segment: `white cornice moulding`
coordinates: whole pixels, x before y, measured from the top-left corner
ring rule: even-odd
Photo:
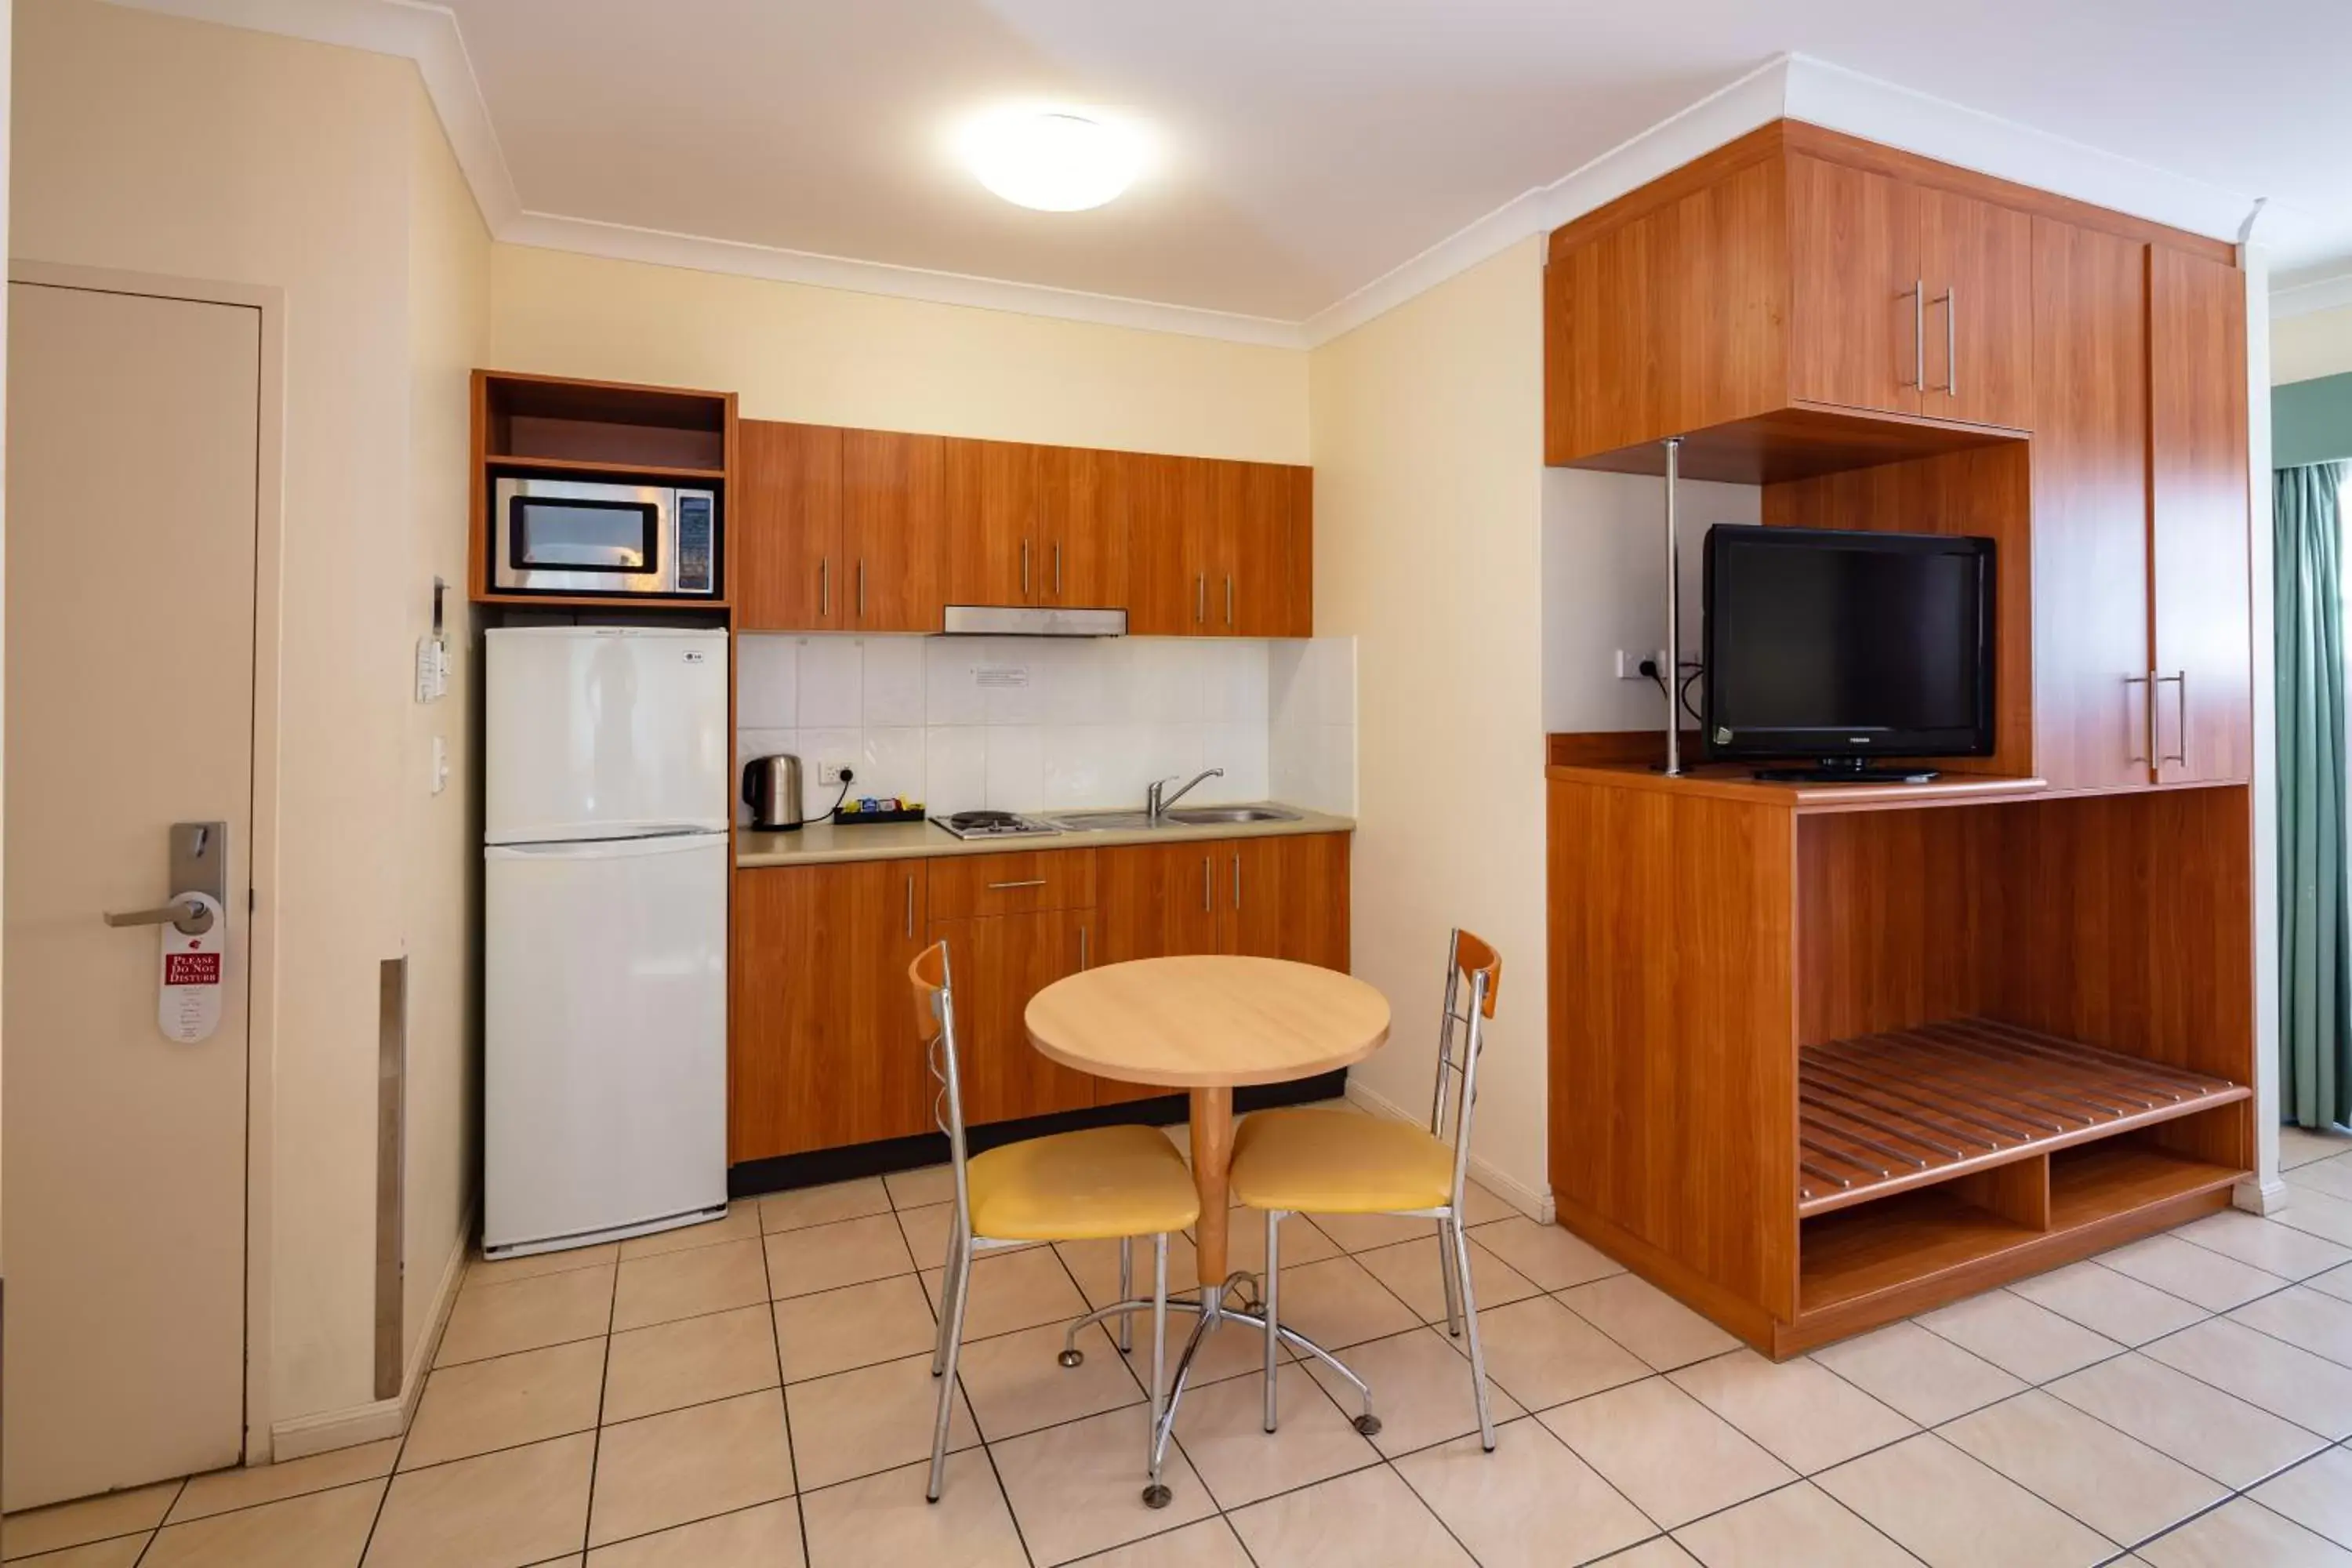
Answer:
[[[2271,316],[2273,321],[2296,317],[2319,311],[2352,307],[2352,268],[2329,276],[2303,276],[2291,282],[2274,279],[2269,297]]]
[[[1531,236],[1558,226],[1771,120],[1785,116],[2217,238],[2234,238],[2252,199],[1803,55],[1782,55],[1547,185],[1525,193],[1299,322],[658,231],[523,209],[453,13],[424,0],[115,0],[142,9],[408,58],[415,61],[492,237],[499,242],[902,298],[1297,350],[1323,344]],[[2273,313],[2282,317],[2352,302],[2352,273],[2274,290]]]
[[[2142,163],[1805,56],[1793,56],[1789,75],[1788,117],[1948,163],[2215,238],[2234,241],[2254,199]]]
[[[1306,346],[1298,323],[1051,287],[810,253],[525,210],[494,235],[502,243],[946,304],[1010,311],[1103,325],[1201,336],[1295,350]]]

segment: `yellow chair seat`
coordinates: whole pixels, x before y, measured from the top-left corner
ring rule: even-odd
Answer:
[[[1185,1229],[1198,1218],[1199,1200],[1191,1173],[1166,1138],[1153,1128],[1116,1126],[1042,1137],[1003,1146],[971,1157],[966,1170],[972,1230],[979,1237],[1005,1240],[1055,1241],[1141,1236]]]
[[[1256,1209],[1349,1214],[1391,1213],[1443,1207],[1452,1200],[1454,1153],[1450,1147],[1423,1130],[1406,1123],[1341,1110],[1299,1109],[1259,1112],[1245,1119],[1237,1131],[1230,1177],[1232,1189],[1244,1204]]]

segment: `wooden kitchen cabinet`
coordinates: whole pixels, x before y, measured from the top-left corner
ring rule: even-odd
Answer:
[[[1029,1001],[1039,990],[1083,968],[1090,957],[1094,912],[1087,910],[1053,910],[1036,912],[932,921],[930,940],[947,942],[953,989],[964,1115],[968,1124],[977,1125],[1079,1109],[1094,1102],[1093,1078],[1051,1061],[1029,1043],[1024,1016]]]
[[[1227,843],[1197,842],[1107,848],[1097,852],[1097,883],[1102,963],[1175,955],[1216,953],[1222,946],[1215,868]],[[1096,1078],[1093,1102],[1104,1106],[1178,1092],[1168,1088]]]
[[[2245,362],[2244,275],[2237,268],[2158,245],[2150,248],[2148,297],[2150,389],[2149,558],[2153,582],[2156,760],[2160,783],[2234,782],[2250,779],[2252,760],[2249,491]]]
[[[961,605],[1017,605],[1030,603],[1038,501],[1037,448],[1028,444],[952,438],[946,443],[948,525],[946,534],[948,602]]]
[[[2031,770],[2060,788],[2123,788],[2148,779],[2147,692],[2142,684],[2149,673],[2148,530],[2148,354],[2146,243],[2045,216],[2033,221],[2034,312],[2039,322],[2033,362],[2039,407],[2031,468],[2033,749]]]
[[[1920,264],[1925,289],[1925,379],[1917,411],[1928,416],[2021,429],[2033,428],[2037,416],[2033,371],[2032,218],[2022,212],[1948,190],[1921,185],[1916,193]]]
[[[1344,833],[1237,839],[1215,846],[1221,852],[1215,869],[1220,883],[1219,948],[1222,952],[1278,958],[1346,971],[1349,968],[1349,839]]]
[[[943,555],[946,520],[945,440],[940,437],[850,429],[841,434],[840,548],[845,576],[841,606],[844,629],[874,632],[940,632],[947,601]]]
[[[725,533],[739,630],[847,630],[842,483],[845,431],[835,427],[763,421],[740,421],[740,476]]]
[[[733,1163],[906,1136],[932,1131],[930,1075],[912,1028],[906,971],[925,942],[927,863],[919,859],[748,869],[735,877],[730,1065],[730,1151]]]
[[[1074,608],[1118,607],[1127,602],[1129,530],[1117,503],[1116,471],[1125,454],[1076,447],[1040,447],[1037,461],[1039,563],[1033,603]]]
[[[1151,454],[1107,453],[1103,477],[1107,509],[1118,519],[1126,537],[1129,631],[1137,636],[1188,636],[1200,629],[1194,590],[1196,565],[1187,548],[1192,542],[1184,521],[1184,470],[1189,459]]]
[[[1312,635],[1311,576],[1302,584],[1297,575],[1301,556],[1311,573],[1312,539],[1301,548],[1297,540],[1312,527],[1310,470],[1273,464],[1129,455],[1121,459],[1116,482],[1128,521],[1129,631],[1135,635],[1272,637]]]
[[[1790,305],[1787,326],[1788,395],[1854,408],[1918,414],[1925,370],[1924,293],[1916,187],[1891,176],[1815,157],[1791,155],[1785,165]]]

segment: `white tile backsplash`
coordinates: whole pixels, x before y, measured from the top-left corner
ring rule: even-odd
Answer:
[[[803,757],[807,809],[829,807],[836,787],[817,784],[822,763],[845,763],[858,770],[852,794],[919,795],[933,813],[983,806],[1028,811],[1139,805],[1148,783],[1217,766],[1226,771],[1187,797],[1195,804],[1275,798],[1346,813],[1353,810],[1353,640],[1085,639],[745,636],[740,638],[739,750],[744,758],[786,750]]]
[[[911,636],[863,638],[862,689],[862,717],[866,727],[922,727],[926,722],[927,675],[924,639]]]
[[[863,638],[813,637],[799,639],[797,725],[803,729],[856,728],[862,723]]]

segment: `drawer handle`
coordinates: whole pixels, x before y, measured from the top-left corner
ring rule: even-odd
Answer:
[[[1026,879],[997,882],[992,882],[986,885],[989,890],[1002,890],[1045,886],[1048,879],[1042,878]]]

